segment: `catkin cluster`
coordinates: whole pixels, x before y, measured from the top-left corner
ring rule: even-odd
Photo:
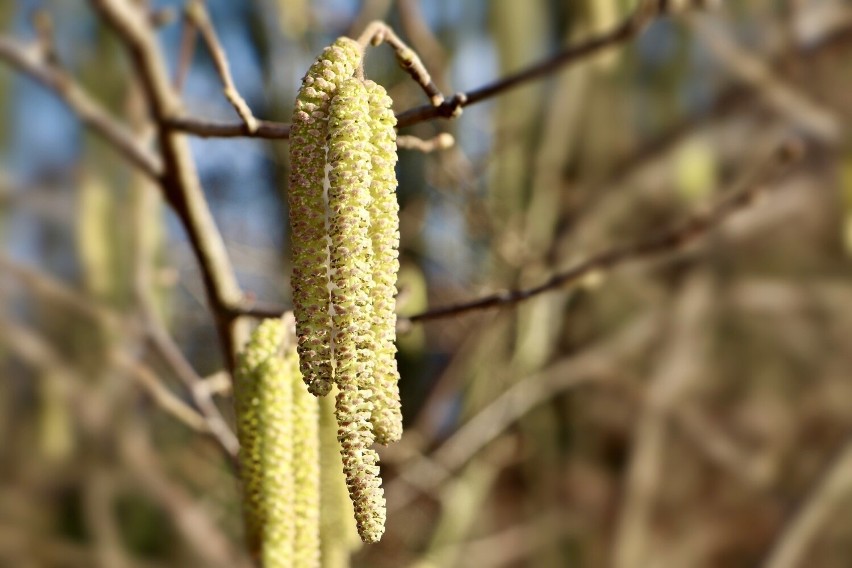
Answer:
[[[290,138],[291,171],[289,197],[293,255],[293,297],[301,372],[310,392],[323,397],[336,385],[336,414],[343,467],[359,534],[366,543],[379,540],[384,530],[385,510],[377,454],[371,447],[376,441],[386,444],[401,438],[402,426],[395,355],[395,300],[399,236],[395,169],[396,159],[395,118],[391,110],[391,101],[382,87],[359,77],[362,53],[359,43],[342,37],[324,51],[305,76],[296,102]]]

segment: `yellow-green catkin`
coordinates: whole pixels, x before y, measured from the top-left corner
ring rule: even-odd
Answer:
[[[371,137],[367,91],[361,79],[354,78],[341,82],[332,101],[329,122],[328,161],[330,167],[328,190],[331,292],[335,370],[335,382],[339,388],[336,407],[344,472],[348,489],[353,503],[359,536],[366,542],[378,542],[384,530],[385,506],[378,465],[378,455],[371,447],[375,440],[371,423],[374,350],[372,295],[372,242],[369,235],[370,219],[369,215],[371,171]]]
[[[335,400],[330,397],[320,398],[320,453],[321,483],[320,490],[321,500],[320,513],[321,555],[323,568],[349,568],[351,554],[359,548],[361,541],[353,523],[354,513],[352,502],[349,497],[342,469],[341,447],[337,438],[338,426],[335,414]]]
[[[292,374],[288,361],[278,356],[274,356],[262,363],[258,370],[258,413],[261,432],[261,492],[263,500],[262,506],[265,516],[262,529],[262,556],[264,568],[282,568],[296,566],[295,559],[296,516],[295,509],[297,489],[293,475],[294,449],[293,395],[292,382],[296,377]]]
[[[320,499],[318,401],[308,392],[301,379],[296,352],[292,318],[266,320],[255,330],[238,361],[235,388],[238,434],[241,445],[241,476],[243,485],[245,522],[249,549],[265,568],[315,568],[319,566],[319,517]]]
[[[297,355],[294,348],[288,355],[289,372],[292,377],[291,386],[293,390],[293,431],[294,443],[293,477],[295,488],[293,512],[295,516],[294,567],[311,568],[320,566],[320,524],[321,492],[319,403],[318,399],[307,391],[301,377]]]
[[[298,337],[298,349],[301,371],[310,391],[315,395],[327,395],[332,383],[331,330],[328,290],[328,251],[324,186],[329,106],[338,84],[352,75],[361,60],[361,49],[357,42],[348,38],[340,38],[326,48],[304,77],[296,102],[290,135],[290,160],[291,168],[288,198],[292,236],[293,263],[292,286]]]
[[[375,341],[375,351],[372,423],[377,442],[384,444],[398,441],[402,434],[402,417],[398,383],[399,377],[395,355],[396,319],[395,305],[396,283],[399,270],[398,250],[399,246],[399,208],[396,198],[397,181],[395,171],[397,156],[395,124],[396,120],[392,108],[392,101],[382,86],[369,80],[364,82],[368,93],[371,137],[371,177],[369,214],[371,223],[369,232],[372,244],[373,260],[373,330]]]
[[[371,171],[369,110],[366,90],[361,80],[353,78],[340,84],[331,105],[331,115],[329,120],[328,173],[328,188],[330,272],[335,371],[335,381],[340,388],[345,384],[356,384],[366,387],[371,382],[374,344],[372,329],[372,245],[369,234],[370,220],[369,214]]]
[[[276,416],[290,414],[292,405],[292,388],[280,388],[282,374],[280,364],[281,350],[285,336],[285,328],[279,320],[266,320],[255,330],[244,350],[239,356],[235,378],[235,400],[237,420],[237,430],[241,448],[240,453],[241,477],[243,488],[243,507],[248,548],[254,555],[259,556],[263,549],[265,529],[267,525],[267,512],[264,482],[269,464],[266,455],[265,441],[270,431],[270,414]],[[285,434],[281,443],[292,443],[292,432],[280,432],[282,428],[286,430],[292,423],[287,418],[282,424],[271,425],[276,431]],[[280,497],[286,501],[279,506],[292,508],[292,487]],[[288,464],[292,457],[292,449],[279,449],[278,453]],[[275,402],[270,392],[277,387],[279,398]],[[292,556],[292,549],[281,554]]]
[[[338,424],[338,438],[341,448],[343,470],[349,495],[352,500],[357,529],[362,541],[369,543],[378,542],[383,534],[386,515],[384,494],[381,482],[378,455],[371,447],[374,441],[370,420],[372,405],[369,401],[370,390],[361,389],[355,384],[346,384],[340,388],[336,401],[336,413]]]

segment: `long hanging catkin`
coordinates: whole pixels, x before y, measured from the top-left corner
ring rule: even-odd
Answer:
[[[373,397],[372,424],[377,443],[386,444],[398,441],[402,434],[402,417],[398,383],[399,377],[395,355],[396,318],[395,307],[396,283],[399,270],[398,252],[399,242],[399,208],[396,198],[397,181],[395,171],[397,159],[395,119],[392,109],[392,101],[382,86],[370,80],[364,82],[368,93],[371,142],[370,230],[373,258],[373,331],[375,343],[375,357],[373,381]]]
[[[328,195],[330,239],[331,293],[334,329],[335,381],[339,389],[336,407],[344,470],[348,489],[354,505],[357,528],[364,542],[378,542],[384,530],[385,510],[378,464],[378,455],[371,447],[375,440],[370,420],[373,406],[371,390],[375,344],[373,332],[372,287],[372,244],[369,234],[369,209],[371,176],[369,106],[366,88],[360,79],[350,78],[340,84],[330,106],[328,160],[330,169]]]
[[[318,399],[307,391],[301,377],[298,360],[294,344],[288,353],[286,361],[293,391],[293,473],[294,495],[293,513],[295,518],[294,555],[293,567],[304,568],[311,568],[320,566],[320,510],[321,505],[320,440],[320,411]]]
[[[349,568],[349,556],[361,545],[361,540],[353,523],[354,513],[353,505],[348,493],[342,466],[341,446],[338,440],[338,426],[335,414],[335,400],[331,396],[320,398],[320,453],[321,483],[320,494],[321,498],[320,521],[322,560],[322,568]]]
[[[301,371],[310,391],[319,396],[327,395],[332,383],[331,327],[328,287],[328,252],[324,187],[329,105],[339,83],[353,74],[361,59],[361,49],[356,41],[344,37],[337,40],[323,52],[304,77],[296,102],[290,136],[290,158],[291,168],[288,198],[292,236],[293,264],[292,287],[298,337],[298,349]]]
[[[238,434],[241,445],[241,475],[243,486],[244,515],[249,549],[265,568],[317,568],[319,564],[319,514],[320,500],[318,400],[307,392],[301,380],[293,337],[291,318],[266,320],[256,329],[238,360],[235,388]]]
[[[267,320],[256,329],[238,360],[235,384],[235,397],[238,435],[241,447],[240,456],[244,514],[248,547],[255,556],[266,557],[270,548],[275,548],[274,555],[283,562],[292,560],[293,551],[292,544],[295,528],[292,517],[293,501],[292,474],[289,470],[292,459],[292,423],[289,418],[292,411],[292,390],[288,382],[284,363],[281,359],[281,350],[285,335],[285,329],[278,320]],[[267,500],[270,479],[274,480],[281,492],[274,506]]]

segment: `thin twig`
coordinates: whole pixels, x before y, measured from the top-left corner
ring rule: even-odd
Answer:
[[[829,143],[837,142],[841,134],[840,118],[814,101],[799,89],[778,77],[767,64],[739,45],[731,37],[712,26],[705,18],[685,17],[686,21],[722,63],[741,81],[756,91],[758,95],[778,112],[820,140]]]
[[[604,49],[629,41],[638,35],[660,12],[646,9],[639,10],[612,31],[591,38],[579,44],[572,46],[527,69],[468,92],[460,92],[447,99],[442,98],[442,102],[413,108],[397,114],[397,129],[438,118],[453,118],[458,116],[464,107],[478,103],[534,80],[548,75],[566,66],[580,62]],[[225,137],[248,136],[263,138],[288,138],[290,124],[261,121],[256,132],[249,132],[244,124],[222,123],[186,116],[169,120],[170,126],[198,136]],[[414,77],[432,101],[440,93],[430,80]],[[368,28],[359,40],[367,44],[375,31]],[[381,40],[391,42],[386,35]],[[401,59],[404,68],[409,69]]]
[[[219,41],[218,37],[210,19],[204,0],[191,0],[186,9],[186,15],[200,33],[212,58],[218,74],[223,84],[223,90],[224,94],[242,120],[249,132],[255,132],[258,126],[257,121],[246,102],[237,90],[232,77],[227,57]]]
[[[32,78],[55,93],[79,118],[84,124],[103,137],[125,157],[149,177],[156,178],[161,174],[163,167],[159,159],[146,148],[140,145],[129,130],[110,114],[63,70],[46,60],[41,49],[29,49],[23,44],[6,37],[0,37],[0,60],[4,61],[22,73]]]
[[[196,41],[198,33],[196,26],[191,22],[189,18],[183,18],[181,28],[181,36],[179,54],[174,77],[174,87],[176,91],[181,92],[188,76],[195,50]]]
[[[190,393],[194,403],[198,407],[202,414],[210,434],[216,439],[232,460],[236,458],[239,451],[239,443],[235,435],[228,425],[212,398],[212,394],[203,381],[196,373],[192,367],[161,323],[149,316],[147,320],[146,330],[151,343],[160,355],[168,364]]]
[[[164,386],[150,369],[124,351],[117,351],[113,356],[113,361],[121,368],[129,373],[151,397],[158,407],[193,430],[204,432],[208,431],[204,418]],[[45,340],[34,331],[2,316],[0,320],[0,342],[6,344],[27,363],[45,369],[58,370],[63,376],[77,378],[76,374],[69,370],[71,366]]]
[[[113,356],[113,360],[117,367],[128,373],[148,394],[159,407],[195,431],[206,434],[210,432],[208,423],[202,415],[179,398],[161,382],[158,376],[149,368],[124,351],[117,351]]]
[[[641,8],[614,29],[601,35],[593,37],[579,44],[571,46],[549,58],[524,70],[468,92],[457,93],[438,106],[426,105],[412,109],[397,115],[397,126],[401,128],[435,118],[452,118],[458,115],[462,108],[478,103],[529,82],[551,74],[557,70],[584,60],[603,50],[628,41],[638,36],[657,15],[657,12]]]
[[[388,25],[381,21],[372,21],[357,40],[364,48],[368,45],[378,46],[382,43],[386,43],[393,48],[398,62],[402,67],[422,89],[429,99],[434,108],[444,103],[444,96],[432,80],[431,76],[415,51],[406,45]]]
[[[184,116],[182,117],[168,117],[163,121],[168,127],[177,130],[196,136],[207,138],[211,137],[220,138],[243,137],[270,139],[288,139],[290,134],[290,124],[264,120],[256,120],[256,129],[252,130],[243,122],[236,123],[202,119]]]
[[[797,142],[788,141],[782,145],[740,182],[740,188],[724,198],[707,212],[697,213],[674,227],[638,241],[615,247],[593,256],[565,271],[558,273],[542,284],[532,288],[508,291],[491,295],[472,301],[428,311],[399,321],[413,323],[455,316],[479,310],[512,305],[528,300],[540,294],[577,283],[591,274],[612,269],[619,265],[649,257],[663,255],[680,249],[705,235],[733,214],[749,206],[762,192],[773,189],[770,179],[776,177],[790,165],[799,159],[804,151]]]
[[[613,381],[620,375],[620,360],[645,347],[658,326],[659,315],[652,312],[638,318],[614,338],[573,358],[567,358],[540,372],[518,381],[470,419],[428,456],[417,456],[402,466],[398,477],[387,485],[389,511],[394,511],[406,506],[421,492],[429,494],[487,445],[496,439],[511,425],[536,407],[559,393],[589,384]]]
[[[687,394],[702,367],[701,362],[706,353],[703,333],[714,290],[706,277],[693,276],[667,312],[670,318],[670,329],[665,348],[646,392],[643,407],[633,428],[633,440],[630,459],[624,481],[623,496],[613,543],[613,567],[618,568],[631,568],[649,565],[654,553],[652,545],[653,515],[660,492],[665,482],[664,459],[670,417],[673,411]]]
[[[816,482],[787,522],[778,533],[762,565],[765,568],[794,568],[806,566],[806,554],[819,535],[819,530],[826,526],[832,515],[837,513],[852,491],[852,477],[849,473],[852,468],[852,437],[850,437],[828,463]]]
[[[204,566],[236,568],[248,568],[248,562],[242,559],[235,550],[229,537],[212,520],[213,516],[204,502],[197,499],[169,476],[162,461],[162,456],[152,447],[149,433],[144,423],[137,419],[118,442],[118,454],[127,471],[131,472],[141,491],[160,505],[169,516],[174,526],[182,535]]]
[[[427,19],[424,14],[419,0],[398,0],[396,4],[401,28],[410,40],[413,48],[418,52],[426,67],[439,77],[435,83],[441,86],[446,69],[447,56],[441,43],[427,24]]]
[[[789,140],[781,145],[766,159],[740,181],[738,189],[722,199],[708,211],[695,214],[676,225],[661,232],[630,243],[614,247],[592,256],[565,271],[557,273],[544,283],[532,288],[507,291],[490,295],[471,301],[435,309],[408,317],[398,316],[398,329],[405,329],[415,323],[447,318],[487,309],[511,306],[545,293],[579,283],[589,276],[618,267],[629,262],[672,253],[703,237],[734,214],[748,207],[764,192],[776,188],[769,182],[802,157],[803,149],[798,141]],[[242,303],[233,308],[236,314],[257,318],[278,317],[287,309],[276,305],[249,303]]]
[[[641,20],[635,15],[610,32],[591,38],[583,43],[572,46],[527,70],[466,93],[458,93],[438,106],[424,105],[397,114],[397,128],[407,127],[436,118],[451,118],[458,115],[460,109],[497,95],[508,89],[518,87],[531,80],[537,79],[562,67],[577,63],[603,50],[635,38],[655,15],[644,12]],[[251,133],[244,123],[218,122],[192,116],[168,117],[165,122],[172,128],[200,137],[250,137],[270,139],[289,139],[290,125],[286,123],[258,120],[258,129]],[[848,26],[840,26],[839,30],[832,33],[830,37],[816,46],[802,47],[802,52],[810,54],[820,49],[829,48],[848,40],[850,30]],[[638,18],[642,25],[635,23]]]
[[[10,274],[46,300],[71,309],[80,315],[98,322],[109,330],[123,329],[146,335],[149,341],[173,373],[186,387],[206,425],[202,428],[197,427],[196,420],[192,418],[185,422],[196,430],[209,434],[221,447],[229,460],[233,461],[238,451],[238,442],[213,401],[211,390],[205,381],[198,376],[160,322],[147,313],[144,325],[123,319],[115,312],[90,300],[48,275],[15,262],[0,252],[0,268],[4,274]],[[168,390],[150,370],[141,371],[125,359],[118,358],[118,362],[124,365],[157,402],[166,401],[172,409],[178,406],[168,399],[174,395],[163,393]],[[146,304],[142,308],[147,311],[151,308]],[[189,416],[181,409],[178,414]]]
[[[455,140],[451,134],[447,133],[441,133],[430,139],[425,140],[415,136],[407,135],[401,135],[397,137],[397,147],[401,149],[418,151],[424,153],[430,153],[448,149],[454,146]]]

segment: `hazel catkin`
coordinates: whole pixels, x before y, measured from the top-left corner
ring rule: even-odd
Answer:
[[[328,153],[329,173],[328,201],[329,217],[331,294],[335,365],[335,382],[339,389],[336,402],[336,411],[339,427],[338,433],[347,485],[354,506],[357,529],[364,542],[377,542],[384,530],[385,509],[378,464],[378,456],[371,447],[375,440],[371,420],[373,406],[371,389],[374,369],[375,339],[373,332],[372,279],[372,242],[369,235],[370,219],[369,214],[371,171],[371,136],[367,90],[360,79],[352,78],[341,82],[330,106]]]
[[[343,37],[327,47],[305,75],[296,101],[290,136],[290,181],[288,193],[293,257],[292,291],[295,310],[300,368],[305,381],[313,394],[325,396],[332,385],[331,332],[328,284],[328,252],[324,187],[329,105],[339,83],[353,74],[361,59],[361,48],[354,40]]]
[[[238,434],[241,443],[240,460],[246,534],[250,552],[267,568],[318,568],[320,560],[319,526],[320,497],[319,448],[319,408],[317,399],[308,392],[300,377],[294,340],[293,317],[266,320],[254,331],[246,347],[238,358],[235,388]]]
[[[373,383],[373,408],[371,421],[377,442],[384,444],[398,441],[402,434],[402,417],[398,383],[399,377],[395,355],[396,319],[395,305],[396,283],[399,270],[398,250],[399,244],[399,208],[396,198],[397,181],[395,171],[397,159],[395,119],[392,109],[392,101],[382,86],[368,80],[365,85],[368,94],[369,114],[371,137],[371,179],[369,213],[371,222],[369,232],[372,246],[373,266],[373,322],[372,326],[375,345]]]

